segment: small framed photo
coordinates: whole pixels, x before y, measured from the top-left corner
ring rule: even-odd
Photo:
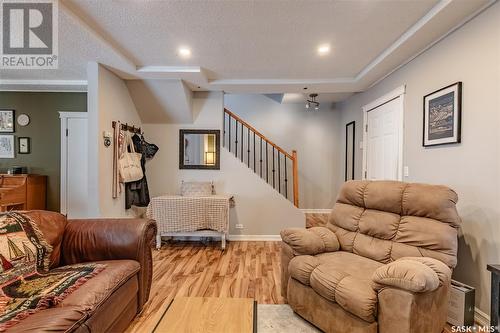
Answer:
[[[13,158],[15,157],[14,152],[14,135],[0,135],[0,158]]]
[[[455,83],[424,96],[423,101],[423,146],[425,147],[448,144],[461,143],[461,116],[462,82]]]
[[[0,133],[13,133],[15,130],[15,111],[13,110],[7,110],[3,109],[5,110],[0,110]]]
[[[18,140],[18,153],[21,154],[29,154],[30,152],[30,138],[28,137],[19,137]]]

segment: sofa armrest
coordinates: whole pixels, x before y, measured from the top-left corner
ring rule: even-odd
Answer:
[[[434,291],[441,286],[450,282],[451,278],[451,272],[450,268],[440,261],[429,257],[404,257],[383,266],[377,269],[372,276],[373,288],[378,291],[387,287],[393,287],[416,293],[422,293]]]
[[[340,247],[339,242],[335,234],[327,228],[323,227],[313,227],[308,229],[296,228],[291,228],[283,230],[280,234],[283,242],[290,246],[295,255],[315,255],[320,253],[337,251]]]
[[[62,263],[67,264],[73,264],[92,261],[127,259],[139,261],[141,268],[138,274],[139,284],[138,300],[139,312],[148,299],[152,280],[152,254],[151,249],[156,231],[156,224],[153,220],[139,219],[83,219],[81,220],[69,220],[64,233],[62,245]]]

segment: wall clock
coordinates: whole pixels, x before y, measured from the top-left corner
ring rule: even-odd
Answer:
[[[17,123],[21,126],[26,126],[30,123],[30,119],[28,115],[26,114],[20,114],[17,119]]]

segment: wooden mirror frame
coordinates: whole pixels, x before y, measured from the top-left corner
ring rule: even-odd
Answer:
[[[220,170],[220,130],[196,129],[179,129],[179,169],[190,169],[213,170]],[[216,138],[215,144],[216,148],[215,165],[184,165],[184,136],[187,134],[215,134]]]

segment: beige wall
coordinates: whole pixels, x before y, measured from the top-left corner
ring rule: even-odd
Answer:
[[[500,2],[496,4],[436,45],[367,91],[349,98],[342,106],[342,126],[352,120],[356,120],[356,176],[361,179],[362,152],[359,148],[362,132],[362,106],[402,85],[406,84],[404,125],[404,165],[408,166],[410,174],[405,181],[447,184],[459,193],[458,209],[463,221],[459,245],[459,261],[454,273],[454,278],[477,288],[476,295],[476,307],[489,314],[490,290],[490,276],[485,264],[500,262],[500,42]],[[422,148],[422,97],[429,93],[457,81],[463,81],[463,101],[462,144],[428,148]],[[344,132],[339,138],[344,146]]]
[[[225,106],[232,112],[236,114],[260,131],[278,145],[288,151],[297,150],[299,165],[299,202],[300,208],[309,209],[327,209],[332,208],[336,198],[337,189],[344,178],[339,178],[341,164],[338,159],[340,152],[339,136],[344,127],[340,126],[340,113],[333,109],[331,104],[323,103],[319,111],[310,110],[306,111],[304,103],[280,103],[262,94],[225,94],[224,99]]]
[[[112,198],[112,168],[113,148],[103,146],[103,131],[113,133],[112,121],[119,121],[140,127],[141,121],[124,81],[103,66],[92,62],[88,69],[89,89],[88,93],[89,131],[89,196],[91,215],[103,217],[116,217],[133,216],[134,212],[125,210],[125,195],[123,191],[116,200]]]
[[[280,230],[286,227],[300,227],[305,225],[304,215],[290,203],[246,167],[230,153],[221,147],[221,170],[180,170],[178,166],[179,162],[179,129],[184,128],[213,129],[222,129],[222,121],[223,99],[222,93],[195,93],[193,100],[193,113],[198,115],[194,123],[190,124],[144,124],[145,136],[148,141],[159,146],[159,150],[155,156],[147,165],[148,182],[151,196],[155,196],[163,194],[178,194],[181,181],[214,181],[217,192],[234,195],[236,203],[235,207],[231,209],[230,222],[230,235],[278,235]],[[235,229],[234,225],[238,223],[244,224],[244,229]]]

